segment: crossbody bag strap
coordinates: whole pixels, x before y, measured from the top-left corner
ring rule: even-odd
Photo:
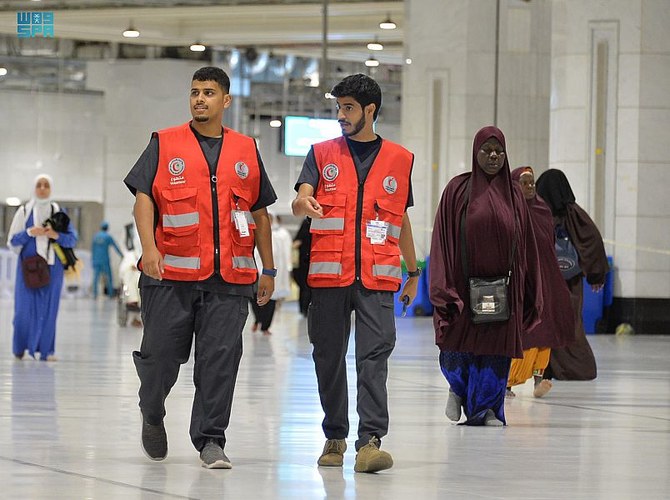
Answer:
[[[470,186],[470,179],[468,179],[468,184],[467,188],[464,208],[461,215],[461,225],[460,229],[461,239],[461,256],[464,274],[467,282],[470,280],[468,263],[466,242],[465,223],[467,208],[469,202]],[[507,282],[508,284],[512,273],[513,259],[516,251],[517,241],[517,226],[518,218],[515,211],[515,220],[513,244],[509,259]]]

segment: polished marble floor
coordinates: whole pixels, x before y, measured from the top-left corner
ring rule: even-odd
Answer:
[[[392,358],[389,381],[391,428],[383,446],[395,456],[393,469],[372,475],[353,473],[355,435],[351,434],[344,469],[321,469],[315,463],[324,442],[320,428],[321,414],[304,320],[295,312],[295,304],[287,303],[277,314],[271,337],[245,330],[245,352],[240,369],[226,451],[234,464],[233,470],[204,470],[187,436],[192,393],[191,364],[185,365],[167,404],[168,458],[159,464],[146,459],[139,448],[138,380],[129,354],[140,345],[141,330],[117,327],[113,300],[69,299],[62,302],[57,341],[58,362],[15,361],[11,353],[11,301],[0,299],[0,498],[127,499],[414,499],[653,499],[670,498],[670,336],[589,337],[599,362],[599,378],[592,382],[557,382],[546,399],[533,399],[530,384],[517,390],[518,397],[507,402],[508,428],[468,428],[449,423],[443,413],[448,388],[437,366],[437,351],[433,343],[429,318],[399,318],[397,347]],[[352,413],[352,429],[356,429],[356,415]],[[350,382],[356,373],[350,366]]]

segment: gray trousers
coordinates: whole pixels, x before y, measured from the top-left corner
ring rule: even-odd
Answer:
[[[161,422],[165,415],[165,400],[176,381],[181,365],[189,360],[193,338],[195,338],[195,360],[193,376],[195,392],[192,408],[190,435],[196,449],[201,450],[209,438],[213,438],[225,447],[225,431],[229,423],[235,384],[242,352],[242,332],[248,313],[248,297],[238,296],[196,290],[188,286],[146,286],[141,289],[141,303],[144,331],[140,351],[133,352],[134,363],[140,380],[139,405],[145,420],[155,425]]]
[[[358,435],[356,450],[367,444],[373,435],[380,439],[387,434],[389,421],[387,387],[388,360],[394,348],[396,336],[392,292],[368,291],[357,284],[342,288],[313,288],[308,317],[308,331],[313,353],[321,403],[325,416],[321,426],[327,439],[346,439],[349,431],[346,358],[351,327],[351,312],[355,310],[355,348],[357,375],[357,411],[359,418]]]

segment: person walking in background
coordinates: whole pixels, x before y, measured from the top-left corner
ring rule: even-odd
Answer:
[[[304,217],[298,231],[293,241],[293,248],[298,250],[298,259],[296,265],[293,269],[293,278],[299,288],[299,309],[301,314],[306,317],[308,314],[308,307],[311,300],[311,290],[307,282],[308,271],[309,267],[309,252],[311,244],[310,223],[310,218]]]
[[[64,273],[63,264],[55,254],[52,242],[56,242],[64,248],[75,248],[78,239],[77,234],[70,224],[65,232],[56,232],[47,221],[55,213],[60,211],[58,204],[52,201],[51,194],[54,180],[47,174],[40,174],[35,178],[30,201],[23,206],[19,207],[13,218],[8,235],[8,247],[19,255],[15,282],[13,353],[17,359],[22,359],[27,351],[32,358],[39,352],[41,361],[55,361],[55,347],[56,325]],[[22,264],[25,260],[39,255],[48,265],[48,283],[36,288],[31,288],[24,277]]]
[[[230,469],[232,463],[224,452],[236,378],[242,353],[242,333],[248,314],[248,307],[258,275],[252,249],[257,245],[263,266],[256,299],[259,305],[265,305],[273,294],[275,270],[272,256],[271,229],[266,207],[277,199],[253,139],[222,126],[224,110],[231,105],[230,78],[221,68],[205,67],[194,72],[190,90],[190,109],[193,121],[153,133],[149,144],[124,181],[136,198],[134,212],[142,249],[140,286],[142,318],[144,327],[140,350],[132,353],[140,381],[139,404],[142,415],[142,447],[151,460],[164,460],[169,452],[164,424],[165,401],[178,376],[180,365],[187,362],[195,338],[193,377],[195,387],[190,428],[191,441],[199,452],[203,467]]]
[[[113,238],[108,232],[109,227],[108,223],[103,221],[100,226],[100,231],[95,234],[92,241],[91,250],[91,258],[94,275],[92,285],[92,293],[94,298],[97,298],[98,293],[97,288],[101,277],[103,278],[104,286],[104,293],[110,297],[115,296],[111,269],[109,251],[110,246],[116,251],[119,257],[123,258],[123,254]]]
[[[609,267],[601,235],[595,224],[589,216],[575,201],[575,197],[567,178],[561,170],[549,169],[539,176],[536,183],[537,192],[550,208],[553,216],[556,244],[561,250],[557,252],[562,273],[570,291],[575,321],[575,340],[565,347],[552,350],[548,367],[544,374],[545,379],[572,380],[591,380],[597,377],[596,361],[585,334],[582,317],[583,293],[582,279],[585,275],[594,293],[602,290]]]
[[[511,178],[504,135],[498,128],[491,126],[479,129],[473,141],[472,170],[454,177],[445,188],[435,217],[430,256],[430,299],[434,306],[435,341],[440,350],[439,360],[441,369],[450,386],[445,413],[450,420],[459,421],[464,410],[467,425],[505,426],[504,403],[511,358],[523,357],[522,332],[531,328],[538,322],[542,307],[539,261],[528,208],[520,188]],[[495,285],[485,285],[497,277]]]
[[[520,185],[529,208],[540,261],[541,282],[544,305],[540,323],[530,330],[524,331],[522,337],[523,351],[523,359],[512,359],[508,382],[508,397],[514,397],[511,387],[522,384],[532,377],[534,381],[534,397],[543,397],[552,387],[551,381],[543,378],[544,371],[547,367],[552,349],[564,347],[573,341],[575,333],[573,313],[570,294],[558,266],[554,242],[554,227],[551,210],[536,193],[533,169],[529,165],[512,170],[512,179]]]
[[[393,300],[393,294],[402,284],[400,254],[404,257],[409,276],[400,295],[410,304],[416,295],[419,276],[410,221],[405,209],[412,206],[411,173],[414,155],[401,146],[383,139],[373,131],[382,101],[381,88],[372,78],[359,74],[344,78],[330,92],[337,100],[337,116],[344,137],[315,144],[307,156],[295,188],[298,193],[292,205],[294,215],[311,217],[311,242],[308,284],[313,289],[308,316],[308,333],[312,346],[320,398],[325,415],[322,426],[327,441],[317,463],[321,466],[342,467],[349,427],[346,359],[351,323],[351,313],[355,310],[358,432],[354,471],[359,472],[375,472],[393,467],[390,453],[381,450],[381,439],[387,434],[389,420],[386,384],[389,358],[394,348],[396,336]]]
[[[290,235],[286,228],[282,227],[280,216],[269,213],[272,226],[272,242],[273,256],[277,272],[275,280],[275,288],[273,296],[267,304],[260,306],[252,301],[252,308],[254,316],[254,321],[252,327],[252,331],[257,331],[259,325],[263,334],[267,335],[271,334],[270,330],[277,304],[291,295],[291,288],[290,275],[292,268],[291,254],[292,248],[292,240]],[[255,258],[257,265],[260,263],[260,257],[256,248],[255,253]]]

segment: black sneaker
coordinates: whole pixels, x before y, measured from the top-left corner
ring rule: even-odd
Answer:
[[[168,450],[167,437],[163,422],[158,425],[149,424],[143,417],[142,426],[142,432],[141,439],[143,451],[148,458],[155,461],[161,461],[166,458]]]
[[[200,458],[202,461],[202,466],[211,469],[232,469],[232,463],[225,454],[221,446],[215,440],[210,439],[203,448],[200,453]]]

